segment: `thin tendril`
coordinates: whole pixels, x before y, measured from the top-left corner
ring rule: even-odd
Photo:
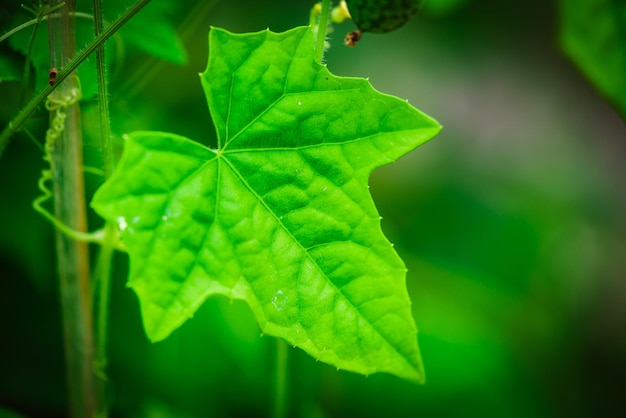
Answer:
[[[58,230],[67,235],[78,240],[86,242],[101,242],[104,234],[104,230],[99,230],[92,233],[84,233],[73,229],[64,224],[45,208],[43,204],[53,198],[53,192],[47,187],[47,182],[52,180],[53,166],[54,162],[52,156],[57,140],[64,130],[66,114],[65,109],[75,103],[79,101],[82,95],[79,82],[77,80],[76,87],[69,89],[69,93],[64,95],[58,93],[59,90],[48,96],[45,105],[46,109],[54,113],[50,126],[46,133],[43,158],[48,164],[48,168],[43,169],[40,177],[38,181],[38,187],[42,194],[34,200],[32,205],[34,209],[52,223]],[[76,79],[78,80],[77,76],[73,75]]]

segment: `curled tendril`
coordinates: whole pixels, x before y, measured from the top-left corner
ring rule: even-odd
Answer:
[[[63,132],[67,115],[65,111],[68,107],[78,102],[82,96],[79,79],[76,75],[72,75],[74,82],[71,88],[65,88],[61,87],[47,97],[45,104],[46,109],[54,113],[50,126],[46,133],[43,159],[48,163],[48,167],[43,169],[37,185],[42,194],[33,201],[33,208],[52,223],[57,229],[69,236],[82,241],[89,242],[101,242],[104,236],[104,230],[99,230],[92,233],[86,233],[74,230],[63,223],[45,208],[42,205],[53,198],[53,193],[47,186],[47,182],[53,179],[53,175],[54,163],[53,154],[55,147],[57,141]]]
[[[50,124],[50,128],[46,132],[44,160],[48,162],[51,169],[46,171],[52,171],[53,167],[53,162],[52,155],[56,142],[63,132],[65,125],[66,114],[65,109],[78,102],[82,97],[82,92],[79,79],[75,74],[71,76],[73,82],[70,88],[63,86],[52,93],[46,98],[45,106],[48,111],[55,112]]]

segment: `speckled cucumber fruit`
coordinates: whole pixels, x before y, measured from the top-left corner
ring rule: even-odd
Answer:
[[[349,12],[358,29],[346,36],[346,45],[350,46],[354,46],[364,32],[379,33],[384,33],[392,31],[402,26],[417,14],[424,0],[346,0]]]

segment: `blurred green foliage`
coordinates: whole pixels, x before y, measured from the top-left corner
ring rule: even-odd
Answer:
[[[21,78],[21,74],[17,59],[12,59],[12,57],[4,55],[0,55],[0,82],[7,81],[19,81]]]
[[[362,376],[333,370],[297,350],[290,350],[291,417],[561,417],[616,416],[622,407],[626,372],[626,257],[626,173],[622,159],[626,152],[626,125],[559,52],[556,4],[538,0],[525,2],[471,1],[441,16],[424,13],[395,33],[364,38],[354,50],[341,46],[343,35],[354,29],[350,21],[335,27],[326,61],[333,74],[367,77],[378,90],[405,98],[445,126],[438,138],[392,165],[374,172],[370,187],[383,218],[383,229],[409,267],[408,283],[427,375],[426,385],[416,386],[387,375]],[[113,417],[263,417],[270,411],[275,341],[261,336],[248,307],[219,298],[209,300],[190,321],[162,343],[149,344],[142,329],[137,300],[125,286],[128,260],[123,254],[116,257],[110,329],[110,401]],[[44,167],[39,150],[24,136],[17,136],[0,162],[0,340],[0,405],[27,417],[60,417],[65,415],[64,366],[51,228],[30,209],[39,169]],[[123,64],[110,73],[114,133],[145,129],[174,131],[209,145],[216,143],[211,124],[196,125],[197,119],[209,119],[197,76],[206,63],[207,34],[210,24],[238,32],[265,29],[280,31],[308,22],[310,2],[277,1],[218,2],[184,40],[188,58],[186,65],[157,64],[154,71],[145,72],[146,55],[124,55]],[[0,117],[4,125],[16,112],[19,83],[1,83]],[[88,157],[95,148],[93,109],[87,101],[83,110]],[[43,138],[47,118],[42,111],[28,126],[37,138]],[[175,27],[181,30],[188,8],[168,15]],[[0,13],[1,32],[13,26]],[[92,179],[91,191],[100,179]]]
[[[469,1],[467,0],[426,0],[423,5],[423,12],[429,15],[442,16],[448,14],[454,13],[463,5]]]
[[[611,0],[559,0],[561,27],[561,44],[566,52],[601,93],[611,101],[621,113],[626,118],[626,2]]]
[[[119,65],[123,65],[125,59],[140,52],[145,53],[176,64],[184,64],[187,60],[186,53],[176,29],[170,20],[170,16],[180,10],[180,2],[150,2],[134,19],[126,24],[107,44],[108,63],[109,69],[115,71]],[[48,81],[48,73],[51,66],[48,37],[48,20],[43,20],[37,30],[31,55],[31,60],[36,82],[34,87],[37,91],[45,87]],[[76,33],[78,49],[94,38],[93,20],[91,16],[93,6],[91,0],[77,0],[76,5]],[[97,89],[95,59],[90,59],[78,68],[84,100],[95,96]],[[35,29],[34,25],[12,35],[7,41],[14,50],[26,55]],[[103,12],[107,24],[120,15],[130,4],[127,0],[108,0]],[[8,29],[35,18],[31,13],[17,7],[7,11],[5,17]],[[0,66],[0,76],[13,73],[9,64]],[[18,57],[11,56],[12,67]],[[62,63],[54,64],[61,67]]]

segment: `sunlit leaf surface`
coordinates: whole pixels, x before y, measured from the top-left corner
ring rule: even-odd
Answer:
[[[209,63],[201,78],[219,141],[216,151],[171,133],[139,132],[130,135],[116,174],[97,192],[92,205],[103,217],[119,225],[132,262],[129,283],[139,296],[146,332],[153,341],[161,340],[186,321],[209,296],[219,294],[248,302],[264,333],[280,337],[318,359],[344,369],[363,373],[386,372],[420,382],[424,376],[405,281],[405,266],[381,232],[379,216],[368,190],[368,176],[374,168],[391,162],[433,137],[441,129],[437,123],[402,100],[375,91],[365,79],[335,77],[314,61],[313,37],[309,28],[297,28],[283,33],[261,32],[239,36],[220,29],[211,29]]]

